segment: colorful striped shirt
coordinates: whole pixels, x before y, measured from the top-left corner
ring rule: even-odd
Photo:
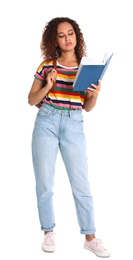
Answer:
[[[73,91],[73,84],[77,71],[78,67],[65,67],[61,65],[57,62],[57,73],[56,84],[54,88],[50,90],[48,94],[46,95],[42,101],[58,109],[67,110],[83,109],[83,106],[86,95],[86,91],[81,91],[79,92]],[[44,60],[39,66],[34,76],[38,79],[42,81],[44,81],[44,88],[47,81],[47,76],[49,72],[53,69],[53,60]]]

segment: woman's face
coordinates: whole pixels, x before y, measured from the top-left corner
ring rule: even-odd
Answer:
[[[70,51],[74,49],[76,45],[77,41],[76,40],[76,35],[74,30],[71,24],[67,22],[63,22],[59,24],[57,30],[57,43],[61,50],[64,51]]]

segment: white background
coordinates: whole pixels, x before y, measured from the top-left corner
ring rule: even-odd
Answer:
[[[132,203],[133,192],[132,188],[133,158],[132,115],[133,111],[132,94],[133,83],[132,74],[133,47],[132,28],[133,21],[132,12],[132,1],[102,0],[85,1],[59,0],[54,1],[38,0],[8,1],[1,1],[0,8],[0,70],[1,74],[0,81],[0,111],[1,115],[0,142],[1,161],[0,168],[0,258],[4,260],[11,259],[42,259],[46,258],[51,259],[79,257],[86,259],[96,259],[95,255],[83,249],[84,236],[80,234],[72,195],[62,160],[59,153],[57,162],[55,184],[55,192],[56,242],[57,248],[55,254],[44,254],[40,248],[43,233],[40,229],[36,204],[35,185],[31,156],[31,136],[37,109],[28,105],[27,98],[33,79],[35,71],[41,61],[40,52],[40,44],[42,29],[49,20],[57,16],[67,16],[77,21],[81,28],[87,45],[88,55],[101,60],[106,51],[115,52],[102,83],[102,88],[95,108],[90,113],[84,113],[89,163],[90,179],[94,201],[95,216],[97,236],[102,239],[112,252],[111,259],[128,259],[132,253],[132,241],[133,223]]]

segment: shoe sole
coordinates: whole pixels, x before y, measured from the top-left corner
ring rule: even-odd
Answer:
[[[49,248],[44,249],[43,247],[41,248],[44,252],[51,253],[55,252],[55,248],[54,247],[52,248],[53,247]]]
[[[42,249],[42,250],[42,251],[48,253],[52,253],[56,251],[54,250],[49,251]]]
[[[106,258],[110,257],[111,254],[107,255],[102,255],[102,253],[94,251],[94,250],[85,245],[84,244],[84,248],[92,252],[97,256],[99,257]]]

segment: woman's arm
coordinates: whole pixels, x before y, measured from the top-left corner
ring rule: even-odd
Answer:
[[[47,83],[44,88],[43,86],[44,82],[40,80],[35,78],[32,85],[31,89],[28,95],[28,103],[31,105],[35,105],[39,104],[42,100],[47,94],[52,87],[56,80],[56,75],[57,73],[55,69],[54,69],[48,74],[47,79]]]
[[[86,112],[87,112],[91,111],[96,104],[97,99],[99,92],[101,88],[101,82],[99,79],[98,84],[99,85],[92,84],[92,87],[94,88],[88,88],[88,90],[84,104],[84,108]]]

